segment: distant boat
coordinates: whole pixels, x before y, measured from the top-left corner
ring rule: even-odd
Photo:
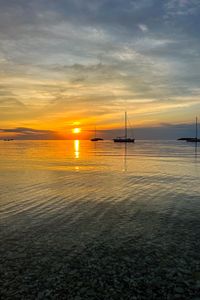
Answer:
[[[13,141],[13,139],[4,139],[4,141]]]
[[[92,138],[91,141],[102,141],[104,139],[100,138],[96,137],[97,138]]]
[[[102,141],[103,139],[104,138],[96,137],[96,126],[95,129],[95,136],[89,140],[94,142],[98,141]]]
[[[125,133],[124,137],[118,137],[113,139],[114,142],[123,143],[133,143],[135,142],[135,138],[129,137],[128,136],[127,120],[127,112],[125,112],[125,126],[124,131],[125,129]]]
[[[196,133],[195,137],[191,138],[192,137],[187,137],[179,138],[178,140],[190,142],[196,142],[194,143],[200,142],[200,139],[198,137],[198,119],[196,116]]]

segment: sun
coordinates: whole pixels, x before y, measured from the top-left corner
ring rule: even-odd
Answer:
[[[74,134],[77,134],[81,132],[81,128],[73,128],[72,131]]]

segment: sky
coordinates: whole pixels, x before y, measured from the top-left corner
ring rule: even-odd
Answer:
[[[179,135],[193,134],[195,116],[200,116],[200,0],[48,0],[0,0],[0,137],[13,137],[21,139],[73,139],[72,129],[76,127],[81,128],[78,138],[89,138],[93,134],[95,125],[104,138],[111,138],[120,132],[123,126],[124,110],[128,111],[129,119],[135,130],[136,138],[174,138]]]

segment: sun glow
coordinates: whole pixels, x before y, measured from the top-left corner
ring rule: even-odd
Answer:
[[[75,134],[77,134],[81,132],[81,128],[73,128],[72,132]]]

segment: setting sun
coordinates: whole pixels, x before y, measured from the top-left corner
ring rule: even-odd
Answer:
[[[77,134],[81,132],[81,128],[75,128],[71,131],[75,134]]]

